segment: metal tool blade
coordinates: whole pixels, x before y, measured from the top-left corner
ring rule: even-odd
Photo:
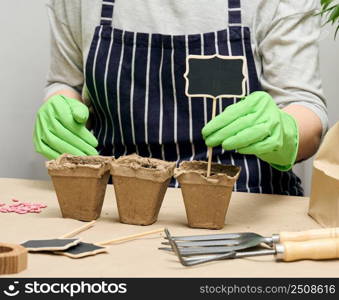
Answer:
[[[258,234],[247,232],[243,232],[245,233],[227,233],[219,234],[203,235],[183,236],[176,236],[172,237],[172,240],[177,241],[201,241],[229,239],[238,239],[247,236],[255,234],[256,235]],[[168,239],[166,236],[165,239]]]
[[[182,256],[180,251],[175,241],[173,240],[172,239],[169,231],[166,227],[165,229],[165,233],[169,241],[172,248],[173,252],[177,255],[180,262],[183,266],[191,266],[199,264],[206,262],[206,258],[195,259],[195,260],[190,262],[190,261]],[[230,258],[234,256],[235,254],[235,252],[234,251],[226,254],[221,255],[222,258]],[[214,258],[215,257],[211,258],[214,259]]]
[[[185,257],[179,256],[179,260],[183,266],[192,266],[196,265],[213,261],[218,260],[226,259],[230,259],[235,258],[236,253],[234,252],[230,252],[225,254],[212,256],[208,256],[197,259],[183,258]]]
[[[217,260],[228,259],[247,257],[255,256],[268,255],[276,254],[277,253],[276,249],[270,249],[256,250],[255,248],[251,251],[243,251],[239,252],[233,251],[222,253],[219,255],[212,255],[214,256],[209,255],[205,257],[193,258],[185,258],[182,252],[186,248],[179,248],[176,241],[172,239],[172,238],[168,230],[169,229],[165,229],[165,233],[175,254],[177,255],[181,264],[185,266],[191,266]],[[217,248],[224,248],[221,250],[226,250],[224,249],[228,247],[214,247]],[[208,246],[203,248],[209,248]]]
[[[238,245],[244,241],[242,239],[238,239],[234,240],[224,239],[226,240],[222,240],[204,241],[192,241],[187,242],[183,241],[177,241],[177,245],[180,247],[192,247],[211,246],[234,246]],[[166,245],[170,245],[170,242],[163,242],[160,244]]]
[[[227,253],[228,252],[235,251],[234,247],[206,247],[186,248],[182,248],[178,247],[182,256],[202,255],[217,254]],[[158,248],[161,250],[172,251],[172,248]],[[244,248],[238,248],[240,249],[235,249],[237,250],[246,249]]]
[[[182,248],[177,245],[177,246],[180,250],[183,256],[200,255],[224,253],[232,251],[234,251],[233,248],[235,247],[206,247],[186,248]],[[157,249],[166,251],[171,252],[173,251],[172,247],[160,247]]]
[[[212,254],[223,253],[231,251],[236,251],[254,247],[262,243],[266,243],[269,247],[272,245],[269,240],[260,236],[256,236],[250,239],[243,238],[245,239],[239,239],[237,244],[229,245],[222,240],[211,241],[189,242],[180,242],[176,241],[178,248],[180,248],[182,255],[189,256],[189,255],[208,254]],[[171,248],[162,247],[161,250],[171,251]]]
[[[264,250],[249,251],[243,252],[236,252],[234,251],[224,254],[202,257],[198,259],[192,258],[186,258],[182,257],[180,261],[184,266],[192,266],[200,264],[219,260],[232,259],[250,257],[257,256],[272,255],[276,254],[276,250],[272,249],[266,249]]]

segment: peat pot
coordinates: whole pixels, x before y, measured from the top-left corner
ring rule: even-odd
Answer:
[[[129,224],[140,225],[149,225],[156,222],[164,196],[174,171],[175,163],[163,161],[158,159],[140,157],[135,154],[121,157],[111,163],[111,173],[113,181],[117,204],[120,222]]]
[[[238,178],[240,171],[240,167],[235,166],[212,163],[211,170],[211,176],[207,178],[207,162],[201,161],[187,161],[180,164],[179,168],[175,169],[175,177],[180,182],[189,227],[197,228],[220,229],[224,228],[226,214],[227,212],[234,184]]]
[[[50,161],[46,163],[47,168],[55,189],[63,218],[70,218],[83,221],[89,221],[97,219],[100,216],[104,199],[106,188],[110,174],[110,164],[114,159],[113,157],[95,156],[76,156],[64,154],[55,160]]]

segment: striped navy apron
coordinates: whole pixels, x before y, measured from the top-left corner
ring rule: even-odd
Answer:
[[[185,160],[207,160],[207,148],[201,136],[201,129],[208,122],[212,112],[212,103],[211,99],[187,98],[185,94],[185,82],[183,76],[185,69],[185,59],[188,54],[201,54],[242,55],[246,56],[249,78],[247,86],[248,94],[261,89],[257,75],[251,46],[250,29],[241,25],[241,9],[240,0],[228,0],[228,28],[215,32],[187,35],[169,35],[133,32],[112,27],[114,0],[104,0],[102,4],[101,24],[96,27],[86,64],[86,88],[94,108],[93,131],[99,142],[98,150],[101,155],[118,156],[135,153],[145,157],[151,157],[179,163]],[[224,151],[220,146],[213,149],[213,161],[221,163],[241,166],[242,172],[233,190],[245,192],[302,195],[300,180],[293,172],[279,172],[253,155],[243,155],[233,151]],[[239,99],[224,99],[219,101],[217,113],[221,112],[229,105],[239,101]],[[170,186],[177,186],[177,182],[173,180]]]

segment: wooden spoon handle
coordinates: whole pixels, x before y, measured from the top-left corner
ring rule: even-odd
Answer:
[[[339,228],[337,227],[338,228],[334,228],[316,229],[311,230],[296,232],[281,232],[280,235],[280,241],[281,243],[287,241],[303,241],[319,239],[330,238],[339,238]]]
[[[294,261],[306,259],[315,260],[332,259],[339,258],[339,238],[330,238],[326,239],[322,239],[314,240],[299,242],[286,242],[277,245],[277,249],[282,246],[282,252],[280,258],[278,253],[278,257],[284,261]]]

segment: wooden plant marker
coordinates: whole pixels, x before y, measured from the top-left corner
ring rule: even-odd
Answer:
[[[164,232],[164,228],[160,228],[158,229],[157,229],[149,231],[131,235],[123,237],[113,239],[105,241],[99,243],[97,244],[103,245],[107,245],[116,244],[133,240],[149,235],[159,233]]]
[[[68,238],[73,237],[79,233],[80,233],[94,226],[96,222],[95,220],[93,221],[92,221],[72,231],[61,236],[60,238]]]
[[[108,247],[100,246],[99,244],[93,243],[80,242],[80,243],[64,251],[56,251],[53,253],[57,254],[67,256],[71,258],[81,258],[94,255],[101,253],[107,252]]]
[[[164,228],[161,228],[154,230],[140,233],[122,237],[104,241],[95,243],[87,243],[81,242],[77,245],[64,251],[55,252],[55,254],[58,254],[70,257],[71,258],[81,258],[94,255],[101,253],[107,252],[108,247],[107,246],[112,244],[116,244],[133,240],[152,234],[164,232]]]
[[[246,57],[242,56],[225,56],[217,54],[213,55],[188,55],[186,59],[186,71],[184,75],[185,80],[186,80],[185,93],[187,97],[204,97],[213,99],[212,110],[212,118],[214,118],[216,114],[216,106],[218,98],[243,98],[246,94],[246,83],[248,79]],[[208,147],[208,160],[207,177],[209,177],[211,172],[212,153],[213,151],[212,147]]]
[[[34,252],[53,251],[58,251],[65,250],[74,246],[80,243],[80,239],[46,239],[42,240],[29,240],[20,244],[24,247],[30,252]]]
[[[77,245],[81,242],[79,238],[71,238],[79,233],[84,231],[95,225],[96,221],[92,221],[70,232],[63,235],[59,238],[51,239],[33,240],[29,240],[22,243],[21,242],[21,246],[25,247],[29,252],[55,251],[59,251],[66,250],[73,247]]]

